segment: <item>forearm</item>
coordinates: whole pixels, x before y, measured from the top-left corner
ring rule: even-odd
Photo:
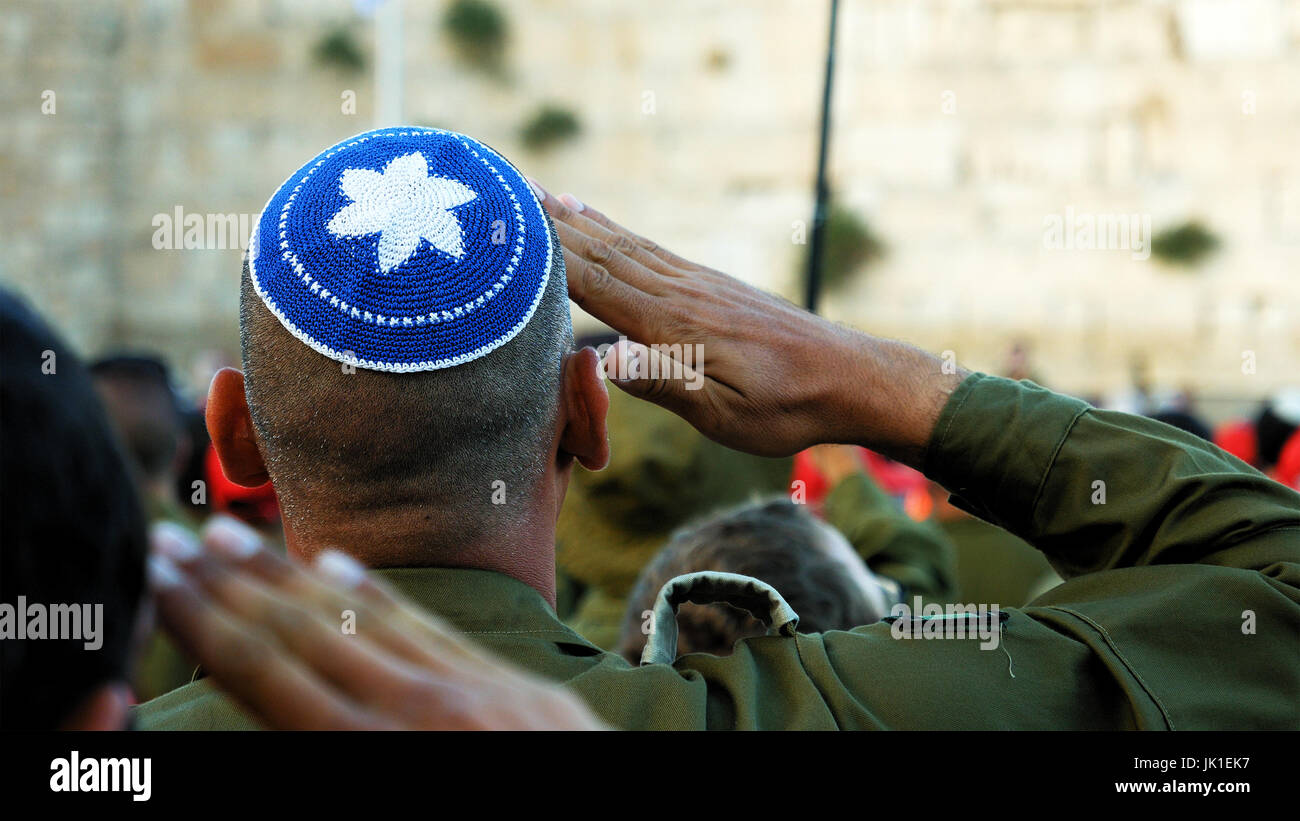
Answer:
[[[936,425],[951,396],[970,373],[955,366],[945,368],[943,360],[911,345],[849,331],[838,346],[840,359],[835,370],[841,375],[833,387],[834,394],[826,403],[830,428],[826,435],[827,440],[861,445],[917,469],[922,469],[925,453]]]

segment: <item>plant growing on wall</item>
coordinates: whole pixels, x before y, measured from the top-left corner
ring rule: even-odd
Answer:
[[[544,104],[523,125],[520,135],[525,147],[532,151],[544,151],[576,136],[581,129],[577,116],[567,108],[553,104]]]
[[[1192,268],[1220,246],[1220,241],[1217,236],[1197,221],[1188,221],[1171,228],[1160,231],[1151,239],[1151,253],[1159,259],[1170,264]]]
[[[849,283],[859,272],[877,262],[885,256],[886,246],[865,221],[849,208],[832,203],[827,218],[822,259],[822,287],[828,292],[839,290]],[[800,266],[806,270],[808,263],[806,250]]]
[[[325,33],[314,47],[313,52],[316,60],[323,65],[350,72],[359,72],[366,66],[366,56],[350,30],[344,27],[337,27]]]
[[[504,55],[508,31],[505,15],[494,4],[485,0],[454,0],[448,6],[441,19],[441,28],[451,41],[460,59],[474,67],[493,69],[499,68]]]

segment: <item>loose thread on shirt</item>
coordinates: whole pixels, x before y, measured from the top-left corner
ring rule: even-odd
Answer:
[[[1016,677],[1013,671],[1013,664],[1011,655],[1007,649],[1005,643],[1005,631],[1004,624],[1000,623],[999,625],[1000,643],[1004,652],[1008,659],[1008,671],[1011,678],[1015,678]]]

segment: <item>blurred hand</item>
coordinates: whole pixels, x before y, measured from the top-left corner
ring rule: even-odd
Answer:
[[[345,554],[327,551],[308,569],[264,549],[256,533],[234,519],[218,518],[205,530],[202,546],[182,529],[160,526],[153,531],[150,581],[162,624],[205,671],[270,729],[604,729],[598,719],[573,695],[490,656],[430,615],[402,600]],[[343,610],[355,612],[356,633],[346,635],[341,629]]]
[[[630,344],[621,343],[605,356],[605,373],[622,389],[677,413],[710,438],[730,447],[759,455],[784,456],[822,442],[860,443],[910,464],[918,464],[940,411],[965,373],[943,374],[939,360],[909,346],[875,338],[835,324],[718,271],[692,263],[631,232],[567,194],[559,198],[544,193],[543,204],[553,218],[564,251],[570,297],[575,303],[628,338]],[[682,355],[688,350],[703,357]]]

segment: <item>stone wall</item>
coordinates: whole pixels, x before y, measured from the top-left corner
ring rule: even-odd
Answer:
[[[997,369],[1014,339],[1032,345],[1038,372],[1053,385],[1084,393],[1119,389],[1135,359],[1145,360],[1156,383],[1231,399],[1257,398],[1300,376],[1300,2],[1283,0],[1018,0],[845,0],[842,5],[831,161],[833,189],[888,245],[888,256],[824,302],[830,316],[955,355],[974,367]],[[158,250],[153,243],[159,214],[255,215],[279,182],[317,149],[374,125],[372,25],[346,0],[142,0],[86,3],[12,0],[0,10],[0,193],[0,281],[25,293],[89,354],[122,347],[159,349],[195,384],[218,352],[234,355],[240,249]],[[550,188],[569,191],[677,251],[798,299],[801,225],[809,220],[828,4],[811,0],[614,2],[498,0],[512,29],[504,72],[467,71],[437,27],[444,3],[404,2],[405,120],[463,130],[491,143]],[[1047,248],[1044,221],[1069,214],[1145,216],[1154,230],[1197,218],[1219,235],[1223,247],[1198,268],[1183,270],[1123,249]],[[578,138],[542,154],[526,150],[518,134],[524,119],[544,100],[568,106],[582,121]],[[322,36],[346,27],[368,60],[359,73],[329,66],[313,55]],[[1243,352],[1254,354],[1255,373],[1242,373]]]

